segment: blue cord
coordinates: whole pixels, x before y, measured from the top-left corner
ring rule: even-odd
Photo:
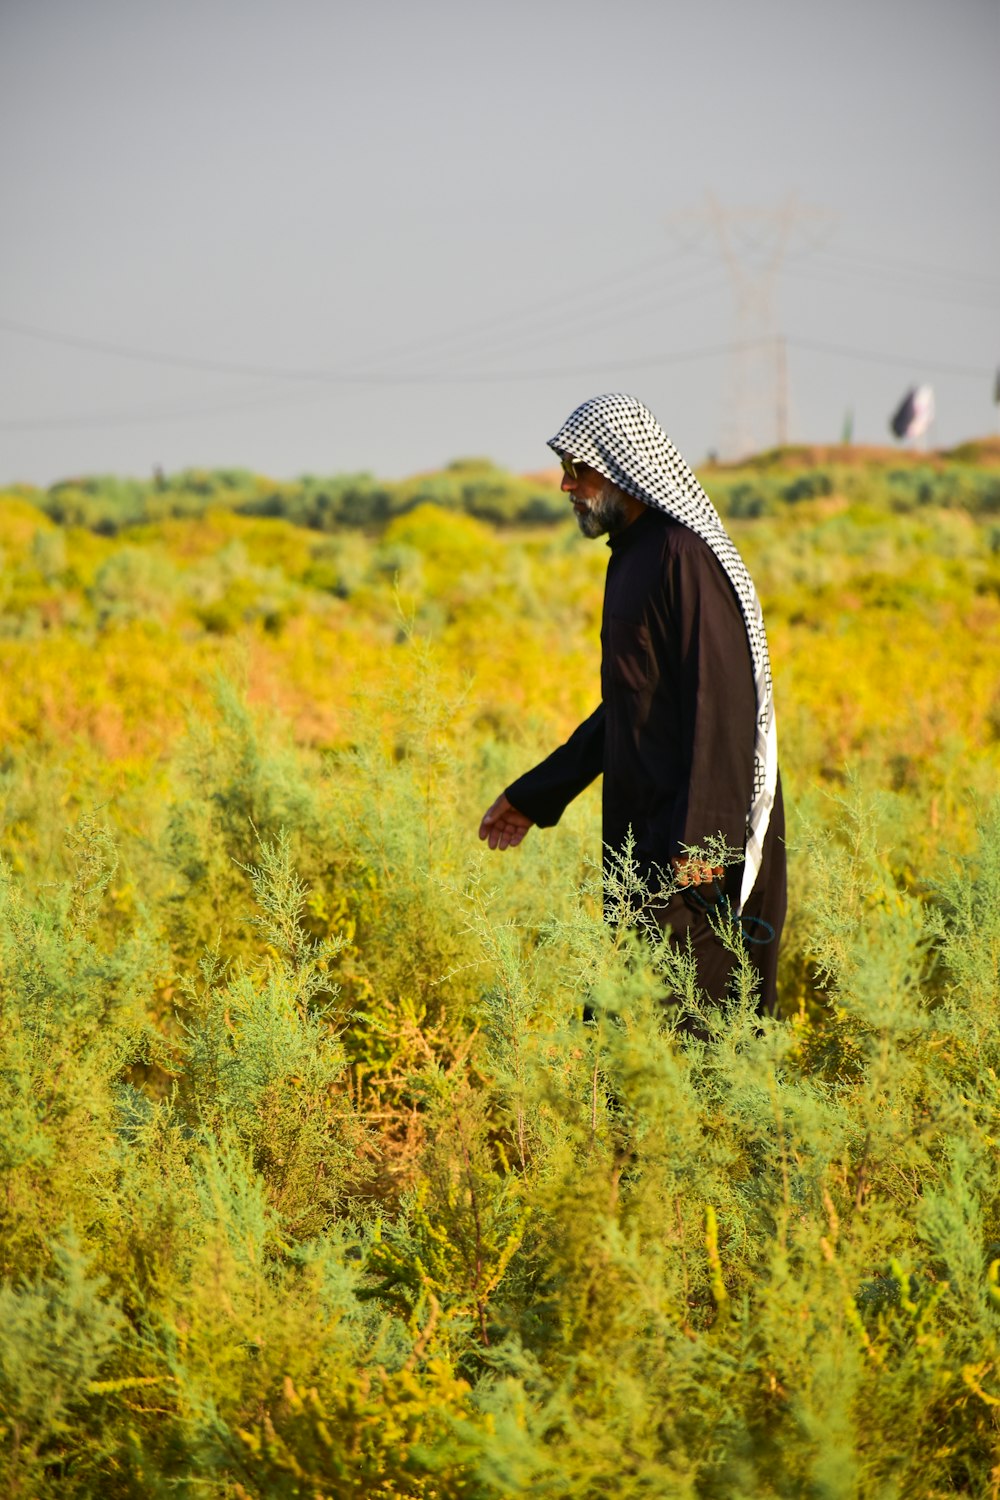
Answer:
[[[688,887],[683,890],[683,895],[688,904],[696,903],[698,907],[710,916],[723,908],[727,913],[730,921],[734,920],[729,899],[719,885],[718,878],[713,878],[712,885],[717,894],[715,900],[710,903],[693,887]],[[775,939],[775,928],[763,918],[742,916],[738,919],[741,932],[750,945],[766,945]],[[749,925],[767,930],[765,936],[754,936],[749,929]]]

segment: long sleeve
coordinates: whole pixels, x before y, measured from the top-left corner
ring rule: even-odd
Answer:
[[[508,786],[505,793],[511,804],[541,827],[549,827],[557,823],[567,805],[599,775],[603,768],[605,725],[603,704],[578,727],[566,742],[538,765]]]

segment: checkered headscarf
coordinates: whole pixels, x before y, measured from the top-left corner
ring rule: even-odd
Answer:
[[[648,409],[634,397],[618,392],[591,398],[576,409],[548,444],[557,454],[585,462],[632,496],[669,514],[701,536],[715,554],[735,590],[744,616],[752,659],[757,704],[752,801],[747,816],[747,835],[740,909],[752,891],[762,859],[763,844],[774,802],[777,779],[777,743],[769,656],[760,602],[752,581],[715,508],[691,470]]]

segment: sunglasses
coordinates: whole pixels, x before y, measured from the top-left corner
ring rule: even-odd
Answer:
[[[561,464],[564,474],[574,481],[578,480],[580,476],[575,461],[567,456],[561,456]]]

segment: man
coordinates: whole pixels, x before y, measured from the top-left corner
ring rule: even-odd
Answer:
[[[714,1000],[723,998],[736,959],[718,936],[718,915],[738,918],[760,980],[760,1009],[775,1009],[777,948],[786,907],[784,828],[768,651],[760,607],[752,581],[709,498],[649,410],[632,396],[609,393],[581,404],[549,443],[563,463],[562,490],[570,495],[581,531],[590,538],[608,533],[609,560],[602,625],[602,703],[561,748],[506,788],[483,817],[479,832],[492,849],[516,848],[532,825],[555,825],[570,800],[603,772],[603,833],[606,850],[620,852],[631,830],[639,870],[653,893],[670,874],[678,889],[656,910],[657,919],[681,942],[691,938],[701,985]],[[719,834],[741,858],[723,868],[690,858],[685,852]]]

